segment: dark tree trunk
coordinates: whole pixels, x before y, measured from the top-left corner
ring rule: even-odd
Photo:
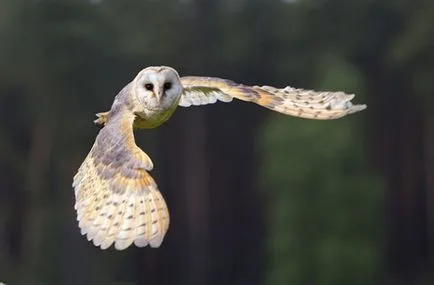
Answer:
[[[419,278],[426,270],[428,263],[428,258],[426,185],[424,149],[418,146],[424,145],[424,117],[415,100],[408,91],[410,89],[399,76],[391,76],[386,72],[375,72],[371,73],[374,83],[375,104],[371,104],[373,113],[373,119],[374,161],[383,173],[386,180],[386,232],[385,243],[386,273],[388,284],[417,284]]]

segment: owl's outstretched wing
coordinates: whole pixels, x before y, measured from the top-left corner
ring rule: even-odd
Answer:
[[[285,114],[303,118],[316,119],[336,119],[365,109],[367,105],[353,105],[351,102],[355,95],[350,95],[343,92],[319,92],[311,90],[297,89],[288,86],[281,89],[269,86],[250,86],[239,84],[229,80],[212,77],[203,77],[189,76],[181,78],[181,82],[184,88],[179,105],[183,107],[211,104],[218,101],[229,102],[234,98],[258,104],[272,110]]]
[[[75,191],[77,218],[82,235],[87,235],[87,239],[103,249],[110,247],[114,243],[116,250],[122,250],[128,247],[133,243],[140,248],[149,244],[152,247],[159,247],[167,231],[169,224],[169,215],[166,204],[153,179],[148,173],[153,167],[151,159],[135,144],[132,125],[134,119],[133,115],[124,115],[117,118],[110,118],[100,131],[92,148],[74,178],[73,185]]]

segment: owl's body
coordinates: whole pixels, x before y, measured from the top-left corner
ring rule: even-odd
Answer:
[[[82,233],[97,246],[105,249],[114,244],[116,249],[123,250],[133,243],[139,247],[150,246],[159,248],[169,227],[169,214],[166,204],[153,179],[148,172],[153,168],[152,159],[135,144],[133,129],[145,129],[157,127],[169,119],[178,106],[205,105],[218,101],[229,102],[234,98],[255,103],[281,113],[304,118],[319,119],[335,119],[365,109],[366,105],[354,105],[350,102],[354,95],[348,95],[342,92],[318,92],[288,87],[282,89],[266,86],[247,86],[223,79],[208,77],[179,77],[176,71],[169,67],[149,67],[139,72],[135,79],[123,88],[116,97],[110,111],[97,114],[98,118],[95,122],[104,126],[100,131],[91,150],[74,177],[73,186],[75,191],[77,218]]]

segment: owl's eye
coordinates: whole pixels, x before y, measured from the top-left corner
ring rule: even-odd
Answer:
[[[152,91],[154,87],[153,84],[149,83],[148,83],[144,85],[145,89],[148,89],[146,90]]]
[[[172,85],[172,83],[170,82],[165,82],[163,86],[164,90],[168,90],[171,89]]]

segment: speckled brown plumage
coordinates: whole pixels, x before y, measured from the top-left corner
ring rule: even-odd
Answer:
[[[137,246],[144,246],[148,244],[153,247],[158,247],[161,243],[168,228],[169,222],[169,216],[166,204],[153,179],[148,172],[153,167],[151,159],[135,145],[134,141],[132,125],[134,117],[121,111],[118,118],[111,119],[105,127],[101,129],[91,150],[75,176],[73,184],[76,196],[76,207],[79,224],[82,234],[86,234],[89,240],[93,240],[94,244],[104,249],[114,244],[116,249],[121,250],[127,247],[133,243]]]
[[[250,86],[239,84],[229,80],[210,77],[200,77],[191,76],[180,78],[184,88],[184,92],[180,104],[182,106],[201,105],[213,103],[223,97],[223,101],[229,101],[233,98],[255,103],[277,112],[297,117],[312,119],[336,119],[365,109],[367,105],[353,105],[351,102],[355,95],[350,95],[343,92],[319,92],[311,90],[299,89],[293,88],[288,86],[284,88],[277,88],[269,86]]]

